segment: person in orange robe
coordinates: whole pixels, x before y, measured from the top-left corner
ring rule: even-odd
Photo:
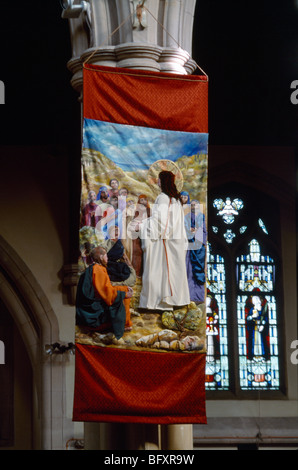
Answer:
[[[130,304],[131,298],[133,294],[133,289],[128,286],[119,286],[121,285],[114,286],[112,285],[106,268],[108,261],[108,256],[106,250],[100,246],[93,249],[91,253],[91,257],[95,263],[93,267],[92,279],[95,292],[108,306],[112,306],[117,296],[118,291],[123,291],[127,293],[123,301],[126,313],[125,331],[130,330],[132,326],[130,315]]]

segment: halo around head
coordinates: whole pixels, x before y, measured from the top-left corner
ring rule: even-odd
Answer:
[[[175,184],[179,193],[183,187],[183,177],[182,173],[177,164],[170,160],[156,160],[150,167],[148,171],[147,179],[148,183],[153,185],[155,184],[157,185],[158,180],[158,176],[161,171],[171,171],[175,176]]]

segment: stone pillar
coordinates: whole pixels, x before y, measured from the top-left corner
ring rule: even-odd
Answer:
[[[84,430],[85,450],[161,450],[161,441],[160,426],[147,424],[145,425],[141,424],[111,423],[84,423]]]
[[[175,424],[173,425],[161,426],[161,448],[164,450],[193,450],[193,425],[185,425]]]
[[[81,94],[82,88],[82,68],[84,61],[109,66],[158,71],[183,74],[192,74],[197,67],[195,61],[191,58],[193,21],[196,0],[89,0],[89,2],[80,2],[85,5],[80,13],[79,7],[73,14],[71,8],[63,11],[63,17],[68,19],[71,39],[72,55],[67,65],[73,76],[70,84]],[[80,4],[79,0],[74,0],[75,7]],[[70,5],[72,0],[68,0]]]
[[[63,0],[64,7],[62,18],[68,18],[72,50],[72,56],[67,65],[72,74],[71,84],[78,93],[81,101],[83,82],[82,73],[84,61],[105,66],[157,71],[171,73],[192,74],[198,66],[192,58],[192,40],[193,22],[196,0]],[[192,449],[192,425],[153,426],[147,425],[129,425],[97,424],[85,423],[85,436],[86,448],[121,449],[119,439],[125,430],[129,441],[122,444],[127,449]],[[76,278],[76,269],[74,265],[70,265],[65,268],[66,278],[64,284],[71,288],[71,298],[75,299],[74,282]]]

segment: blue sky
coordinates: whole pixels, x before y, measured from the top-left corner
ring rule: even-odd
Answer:
[[[200,153],[207,153],[208,138],[208,134],[163,130],[151,128],[125,125],[99,121],[88,119],[84,119],[83,142],[83,148],[87,148],[99,151],[111,160],[125,171],[134,171],[138,169],[146,169],[157,160],[164,159],[169,159],[174,161],[183,156],[190,156]]]

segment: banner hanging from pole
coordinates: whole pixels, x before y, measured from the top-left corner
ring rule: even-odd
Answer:
[[[206,223],[208,142],[208,77],[168,74],[106,67],[86,64],[84,68],[82,170],[80,246],[80,276],[77,293],[76,316],[76,358],[73,421],[136,422],[165,424],[184,423],[205,423],[206,290],[205,273],[207,235]]]

